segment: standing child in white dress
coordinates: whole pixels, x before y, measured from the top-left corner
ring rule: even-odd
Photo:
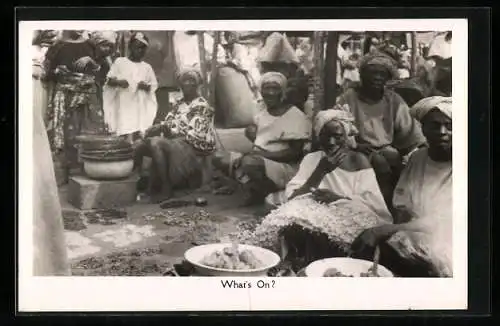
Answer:
[[[155,93],[158,83],[153,69],[150,64],[142,61],[146,53],[149,43],[148,38],[142,33],[138,32],[132,36],[129,45],[129,53],[128,57],[118,57],[111,67],[107,77],[107,82],[103,90],[103,101],[105,117],[111,131],[119,136],[125,136],[132,142],[135,135],[141,134],[152,125],[157,112],[157,102]]]

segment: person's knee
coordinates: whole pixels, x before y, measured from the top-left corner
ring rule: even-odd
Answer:
[[[248,155],[242,158],[240,167],[243,172],[253,180],[262,180],[265,176],[265,164],[263,159],[259,156]]]
[[[370,162],[373,168],[377,174],[384,173],[390,173],[391,170],[389,165],[386,159],[383,155],[377,153],[377,154],[372,155],[370,159]]]
[[[243,157],[241,161],[241,167],[244,168],[257,168],[264,167],[264,161],[262,157],[255,155],[247,155]]]
[[[162,143],[163,139],[162,137],[150,137],[152,138],[148,138],[148,144],[151,149],[158,149],[162,147]]]
[[[380,154],[390,166],[394,166],[394,167],[398,166],[403,163],[402,162],[402,158],[400,154],[395,148],[391,147],[387,147],[380,150]]]
[[[214,168],[221,170],[224,170],[228,168],[230,164],[230,154],[226,152],[221,151],[217,151],[211,158],[211,162]]]

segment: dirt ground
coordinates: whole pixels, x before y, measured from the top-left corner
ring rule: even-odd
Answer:
[[[204,207],[190,206],[181,208],[163,209],[157,204],[136,203],[120,210],[122,215],[98,221],[86,211],[80,211],[67,202],[67,189],[64,185],[60,190],[60,197],[65,223],[65,230],[68,248],[68,255],[72,263],[74,275],[159,275],[170,266],[182,262],[185,251],[196,244],[215,242],[233,232],[237,231],[237,224],[243,221],[256,221],[265,214],[265,207],[242,207],[243,197],[239,191],[229,195],[215,195],[211,191],[177,192],[174,199],[191,200],[201,196],[207,199],[208,204]],[[111,270],[105,266],[110,260],[115,266]]]

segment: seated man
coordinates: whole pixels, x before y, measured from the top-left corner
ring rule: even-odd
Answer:
[[[360,75],[361,83],[359,87],[349,89],[338,97],[337,102],[341,107],[347,107],[356,119],[356,125],[359,131],[357,138],[358,150],[366,154],[375,171],[382,192],[388,207],[392,210],[391,204],[394,188],[403,167],[403,157],[425,142],[419,124],[410,116],[409,107],[399,95],[386,87],[387,82],[397,76],[396,61],[391,57],[381,52],[365,55],[360,65]]]
[[[420,149],[412,155],[397,185],[393,201],[397,214],[394,215],[395,224],[388,224],[367,229],[354,241],[352,248],[354,252],[367,253],[366,249],[381,245],[381,263],[385,265],[401,276],[434,276],[447,277],[452,276],[451,246],[452,242],[452,110],[451,97],[436,96],[420,100],[412,109],[412,115],[421,122],[423,131],[428,143],[428,147]]]
[[[304,113],[294,106],[284,102],[287,88],[287,78],[279,72],[268,72],[261,77],[261,93],[267,109],[258,113],[254,119],[254,125],[249,126],[246,130],[246,135],[254,143],[254,150],[248,154],[221,152],[217,153],[214,160],[214,166],[224,171],[242,183],[248,196],[246,203],[251,204],[263,203],[266,196],[273,192],[284,189],[289,180],[294,176],[297,171],[298,165],[303,156],[304,146],[306,142],[310,141],[312,129],[311,124]]]
[[[152,201],[159,202],[171,198],[173,188],[183,186],[197,187],[209,182],[209,175],[206,165],[207,159],[215,149],[214,109],[210,106],[204,98],[199,95],[199,87],[202,81],[202,77],[198,71],[192,68],[188,68],[181,71],[177,77],[184,97],[174,105],[174,109],[167,114],[164,122],[149,128],[146,132],[146,139],[140,141],[136,145],[136,167],[141,167],[143,156],[150,156],[153,162],[149,184],[149,193],[153,196]],[[163,136],[156,136],[159,132]]]

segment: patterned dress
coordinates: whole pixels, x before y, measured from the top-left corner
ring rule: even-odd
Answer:
[[[179,188],[190,187],[195,188],[201,185],[202,177],[202,172],[206,165],[206,161],[214,151],[216,147],[215,135],[214,118],[215,111],[207,102],[204,98],[199,97],[188,104],[182,99],[175,104],[173,110],[167,114],[163,124],[166,128],[165,139],[165,144],[171,155],[167,155],[167,172],[169,176],[169,181],[174,188]]]
[[[63,76],[50,75],[55,83],[54,90],[50,100],[47,115],[47,128],[52,151],[64,153],[62,158],[66,167],[76,167],[78,160],[75,137],[82,134],[102,133],[106,131],[102,109],[99,99],[97,86],[94,75],[88,72],[76,72],[74,62],[80,58],[86,56],[95,57],[93,46],[89,42],[73,43],[60,42],[49,49],[46,56],[48,72],[53,73],[58,66],[65,66],[71,72]]]
[[[215,110],[211,107],[203,97],[198,97],[188,104],[182,99],[174,105],[174,109],[167,114],[164,123],[173,137],[177,136],[184,137],[186,142],[192,146],[196,150],[203,153],[212,153],[216,148],[214,121]]]

